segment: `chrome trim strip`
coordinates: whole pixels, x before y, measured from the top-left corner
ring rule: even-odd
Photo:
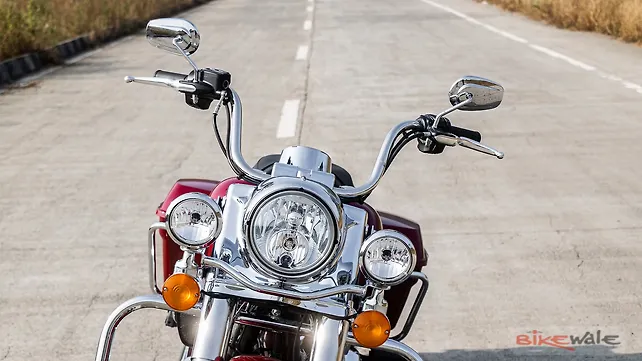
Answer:
[[[422,284],[414,303],[410,311],[402,330],[401,329],[400,333],[390,338],[394,340],[399,341],[403,340],[409,333],[414,323],[416,317],[422,304],[429,287],[429,281],[426,275],[421,272],[413,272],[410,277],[418,279]]]
[[[303,300],[312,300],[348,293],[348,294],[365,295],[367,291],[367,286],[351,285],[345,285],[328,288],[312,292],[299,292],[256,284],[249,280],[246,276],[239,272],[229,264],[217,259],[210,257],[202,256],[202,265],[210,267],[217,268],[221,270],[244,286],[252,290],[257,292],[294,299]]]
[[[300,327],[300,326],[288,324],[281,322],[266,320],[253,317],[244,316],[240,316],[236,318],[235,323],[242,325],[250,326],[267,329],[273,331],[280,331],[294,333],[298,333],[304,335],[309,335],[314,333],[314,331],[308,327],[304,326]]]
[[[108,361],[109,359],[114,333],[120,322],[127,316],[133,312],[145,308],[158,309],[168,311],[174,311],[164,301],[161,295],[148,295],[133,298],[123,303],[116,308],[109,317],[103,328],[99,341],[97,349],[95,361]],[[200,303],[195,306],[196,307],[184,312],[193,315],[200,315]]]
[[[152,291],[157,294],[162,294],[157,284],[156,256],[156,230],[166,230],[165,223],[161,222],[156,222],[150,226],[148,232],[149,264],[149,285]]]
[[[403,343],[395,340],[388,339],[385,343],[375,349],[386,351],[400,356],[404,358],[409,361],[424,361],[420,355],[415,350]],[[351,333],[349,333],[346,339],[346,344],[353,346],[360,346]]]
[[[205,293],[217,294],[249,300],[264,302],[271,302],[285,304],[305,310],[309,312],[333,318],[345,318],[352,315],[357,311],[352,308],[352,304],[331,299],[304,300],[300,300],[288,298],[257,292],[240,285],[232,279],[227,280],[218,279],[207,286],[206,285]]]

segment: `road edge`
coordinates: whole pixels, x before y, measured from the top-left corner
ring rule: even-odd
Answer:
[[[99,36],[93,36],[89,34],[85,34],[62,42],[46,50],[24,54],[13,58],[8,59],[0,63],[0,90],[10,87],[26,77],[55,66],[63,65],[68,60],[98,47],[102,46],[136,32],[145,26],[150,19],[138,20],[127,21],[118,28],[114,27],[111,28]],[[162,11],[155,17],[164,17],[191,9],[205,4],[214,0],[193,0],[191,3]]]

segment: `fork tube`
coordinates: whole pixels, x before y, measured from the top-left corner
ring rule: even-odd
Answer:
[[[316,329],[314,342],[311,354],[310,361],[341,361],[344,357],[344,347],[349,326],[348,321],[335,320],[323,317],[318,323]]]
[[[208,361],[219,360],[225,357],[230,334],[233,323],[233,303],[231,299],[222,299],[210,297],[205,295],[203,299],[203,305],[198,330],[192,351],[191,358],[192,361]]]

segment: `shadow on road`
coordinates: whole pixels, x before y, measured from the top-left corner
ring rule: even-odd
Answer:
[[[555,361],[595,361],[599,360],[622,361],[638,361],[642,360],[642,353],[627,354],[623,353],[616,353],[618,349],[606,346],[597,345],[595,346],[586,346],[576,347],[575,351],[571,351],[546,347],[531,347],[500,349],[476,350],[449,350],[444,352],[430,353],[421,353],[422,358],[426,361],[440,361],[444,360],[449,361],[493,361],[497,360],[502,361],[542,361],[546,360]]]

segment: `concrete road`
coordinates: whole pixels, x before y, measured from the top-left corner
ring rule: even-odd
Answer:
[[[473,74],[495,79],[507,88],[503,105],[493,112],[451,114],[453,123],[482,131],[485,142],[506,151],[506,159],[499,160],[463,149],[451,149],[439,156],[423,155],[410,145],[393,166],[370,201],[375,206],[419,221],[431,259],[426,271],[433,283],[408,343],[430,360],[642,360],[641,330],[642,202],[642,86],[641,49],[596,35],[557,30],[470,0],[269,0],[219,0],[182,15],[196,23],[202,32],[202,46],[194,58],[198,64],[230,70],[245,106],[244,149],[249,162],[294,143],[324,148],[359,181],[366,180],[385,132],[397,122],[446,108],[448,87],[461,75]],[[186,107],[178,94],[166,89],[123,84],[123,75],[151,75],[157,69],[188,71],[188,65],[180,58],[152,49],[140,33],[105,47],[90,56],[42,78],[35,86],[0,95],[0,360],[91,360],[104,319],[121,301],[147,292],[146,228],[155,220],[154,210],[176,179],[183,177],[223,178],[231,174],[211,134],[209,114]],[[175,360],[180,352],[175,331],[162,326],[163,313],[143,310],[122,323],[112,360]],[[545,336],[594,333],[617,335],[618,347],[601,344],[579,347],[576,351],[516,345],[516,337],[535,329]],[[295,117],[281,116],[284,104],[294,108]]]

